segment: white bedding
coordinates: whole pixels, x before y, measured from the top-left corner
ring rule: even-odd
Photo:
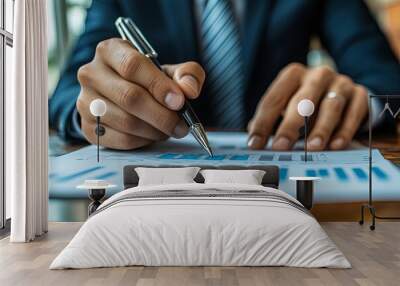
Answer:
[[[51,264],[49,269],[105,267],[136,265],[155,266],[203,266],[207,265],[222,266],[278,266],[351,268],[350,264],[342,253],[330,239],[315,219],[294,199],[282,191],[261,186],[221,184],[191,184],[156,186],[145,186],[128,189],[113,196],[103,203],[95,214],[88,219],[68,245]]]

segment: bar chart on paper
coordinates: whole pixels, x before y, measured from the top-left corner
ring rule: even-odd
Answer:
[[[307,162],[304,161],[304,152],[298,150],[289,152],[257,151],[251,151],[246,148],[246,137],[244,133],[210,133],[210,142],[214,150],[215,156],[210,157],[204,153],[192,138],[188,137],[182,140],[171,140],[140,150],[129,152],[102,150],[100,165],[96,161],[96,150],[93,145],[63,156],[52,158],[49,177],[50,183],[50,196],[67,197],[86,196],[73,188],[85,179],[105,179],[117,184],[122,187],[122,167],[129,164],[138,164],[152,166],[173,164],[185,166],[192,165],[241,165],[245,166],[258,165],[275,165],[280,167],[280,188],[293,196],[295,192],[294,182],[289,181],[289,176],[317,176],[323,179],[316,184],[315,198],[317,202],[326,202],[337,201],[350,202],[366,200],[368,195],[368,149],[356,149],[343,151],[319,152],[308,153]],[[400,170],[382,157],[378,150],[373,150],[373,163],[372,174],[375,200],[400,200]]]

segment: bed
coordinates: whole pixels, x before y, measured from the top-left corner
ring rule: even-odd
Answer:
[[[195,183],[147,186],[138,186],[138,176],[135,171],[136,165],[124,167],[124,178],[125,190],[107,199],[87,220],[73,239],[51,264],[50,269],[113,267],[138,265],[151,266],[273,266],[351,268],[350,264],[343,254],[330,239],[315,219],[303,205],[295,199],[279,189],[279,169],[274,166],[253,166],[249,167],[223,166],[222,169],[260,169],[266,172],[262,180],[262,185],[214,184],[205,184],[201,175],[196,175]],[[203,169],[220,168],[216,166],[198,166]]]

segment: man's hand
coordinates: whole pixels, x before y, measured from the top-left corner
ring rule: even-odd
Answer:
[[[77,108],[81,116],[81,128],[88,141],[92,143],[96,142],[95,125],[95,118],[90,114],[89,107],[91,101],[97,98],[103,99],[107,105],[107,112],[101,120],[106,129],[105,135],[100,138],[100,144],[106,147],[125,150],[141,147],[156,141],[163,140],[171,136],[179,138],[184,136],[188,133],[188,129],[176,112],[183,107],[185,97],[193,99],[199,96],[205,77],[204,71],[197,63],[189,62],[177,65],[163,66],[164,70],[168,76],[161,71],[146,57],[138,52],[126,41],[119,39],[112,39],[101,42],[97,47],[95,57],[91,62],[81,67],[78,73],[78,79],[81,85],[81,92],[77,102]]]
[[[303,99],[310,99],[316,106],[315,122],[309,135],[308,148],[315,151],[327,148],[335,150],[346,148],[355,134],[368,112],[368,102],[367,89],[355,83],[348,77],[338,74],[326,67],[309,69],[300,64],[295,63],[289,65],[282,70],[260,101],[255,114],[248,126],[249,137],[248,146],[253,149],[260,149],[264,148],[275,124],[279,117],[283,114],[283,119],[275,135],[272,147],[275,150],[288,150],[292,148],[299,136],[299,130],[304,124],[304,119],[297,113],[297,104]]]

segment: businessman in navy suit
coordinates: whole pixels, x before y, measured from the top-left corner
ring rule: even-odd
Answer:
[[[101,142],[104,146],[117,149],[131,149],[138,148],[169,137],[184,137],[188,131],[176,112],[182,107],[185,98],[191,99],[195,109],[205,126],[228,128],[247,128],[249,136],[248,144],[251,149],[262,149],[277,126],[272,147],[276,150],[290,150],[298,138],[303,121],[297,112],[297,103],[304,98],[312,100],[317,107],[308,145],[311,150],[344,149],[363,124],[368,111],[368,90],[378,94],[400,94],[400,65],[364,2],[360,0],[303,0],[289,1],[267,0],[147,0],[94,0],[88,11],[84,34],[80,37],[63,73],[55,93],[50,101],[50,123],[65,138],[85,138],[90,142],[95,142],[95,119],[89,114],[89,104],[95,97],[107,101],[108,111],[103,120],[106,130]],[[126,41],[119,39],[113,22],[120,16],[132,18],[158,52],[166,74],[159,71],[145,56],[141,55]],[[336,63],[337,72],[325,67],[310,68],[305,65],[310,39],[313,35],[317,35]],[[380,103],[373,102],[372,109]]]

